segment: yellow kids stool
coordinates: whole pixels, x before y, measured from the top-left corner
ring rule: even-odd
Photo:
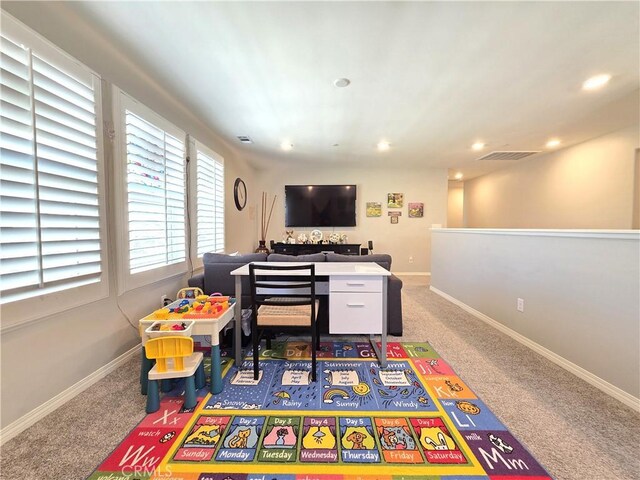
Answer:
[[[185,336],[165,336],[148,340],[145,345],[145,352],[147,359],[156,360],[156,364],[148,373],[147,402],[146,413],[152,413],[158,410],[160,402],[158,380],[185,378],[185,392],[184,409],[194,408],[197,402],[196,391],[196,383],[201,389],[205,383],[203,360],[202,352],[193,352],[193,339]]]

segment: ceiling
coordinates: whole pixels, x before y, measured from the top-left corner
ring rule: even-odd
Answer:
[[[476,2],[472,3],[388,2],[70,2],[64,6],[103,34],[257,167],[276,161],[299,165],[391,165],[401,167],[430,166],[463,171],[466,179],[503,166],[506,162],[475,162],[478,157],[495,150],[544,150],[547,139],[558,136],[566,147],[638,121],[639,52],[639,4],[635,2]],[[604,71],[614,76],[608,86],[596,92],[582,92],[581,85],[586,78]],[[347,76],[352,82],[346,89],[333,86],[334,79]],[[470,145],[479,139],[488,145],[482,153],[472,151]],[[375,145],[383,139],[391,143],[390,151],[378,152]],[[248,135],[255,143],[241,146],[235,136]],[[288,153],[279,147],[284,140],[295,145]]]

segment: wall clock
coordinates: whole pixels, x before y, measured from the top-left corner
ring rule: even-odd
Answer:
[[[237,209],[240,211],[244,209],[246,205],[247,201],[247,190],[245,182],[240,178],[236,178],[234,185],[234,201]]]

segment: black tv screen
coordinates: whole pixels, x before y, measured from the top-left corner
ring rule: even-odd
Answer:
[[[285,185],[285,226],[290,227],[343,227],[356,225],[356,185]]]

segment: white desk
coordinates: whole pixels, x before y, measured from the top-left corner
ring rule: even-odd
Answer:
[[[391,273],[376,263],[370,262],[316,262],[315,267],[316,283],[320,284],[318,277],[328,277],[328,289],[324,286],[316,289],[316,295],[329,295],[329,333],[334,334],[368,334],[373,348],[383,368],[387,366],[386,352],[387,320],[387,282]],[[241,322],[242,276],[249,276],[249,263],[231,272],[235,277],[235,289],[236,293],[234,348],[236,365],[240,366],[243,358],[241,344]],[[253,262],[257,265],[282,266],[308,265],[308,262]],[[292,276],[291,271],[269,271],[269,276]],[[381,348],[378,348],[374,335],[381,334]]]

